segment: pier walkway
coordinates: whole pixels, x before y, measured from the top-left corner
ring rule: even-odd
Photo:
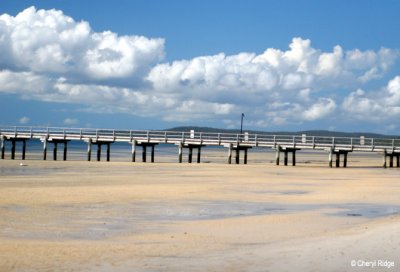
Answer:
[[[227,162],[231,164],[233,156],[237,165],[240,161],[240,151],[244,152],[243,161],[246,165],[248,156],[248,149],[255,147],[268,148],[276,150],[276,165],[280,164],[281,153],[283,153],[283,164],[288,166],[289,153],[292,157],[292,165],[296,165],[296,151],[304,149],[311,150],[323,150],[328,152],[328,163],[331,168],[335,157],[335,166],[340,167],[340,157],[343,156],[343,167],[347,166],[347,154],[354,151],[367,152],[376,152],[381,154],[383,159],[382,166],[386,168],[388,159],[390,168],[394,166],[394,159],[396,159],[396,166],[400,168],[400,139],[353,137],[325,137],[304,135],[274,135],[245,133],[241,134],[225,133],[215,133],[191,131],[185,132],[169,131],[101,129],[79,128],[33,127],[11,126],[0,126],[1,159],[5,159],[5,149],[6,143],[11,143],[11,159],[15,159],[16,143],[22,143],[22,159],[25,159],[27,141],[35,139],[43,142],[43,159],[47,160],[47,152],[49,143],[53,144],[53,159],[57,161],[57,152],[59,143],[63,145],[63,160],[67,160],[68,142],[73,141],[83,141],[87,143],[87,160],[92,160],[92,145],[97,145],[97,152],[96,159],[100,162],[102,146],[106,146],[106,158],[109,162],[111,144],[115,142],[125,142],[131,145],[132,162],[136,161],[137,146],[142,148],[142,161],[147,162],[147,148],[151,148],[151,162],[154,162],[156,144],[175,144],[178,149],[178,161],[182,163],[183,149],[188,149],[188,163],[193,162],[193,150],[197,150],[197,163],[201,162],[201,148],[207,146],[222,146],[228,148]]]

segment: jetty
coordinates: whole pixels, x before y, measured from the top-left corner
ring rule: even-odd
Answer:
[[[16,144],[22,144],[22,160],[26,158],[27,142],[31,140],[40,140],[43,144],[43,160],[46,160],[49,147],[53,147],[53,160],[57,160],[58,147],[62,145],[63,155],[63,160],[67,160],[68,146],[69,141],[84,141],[87,145],[87,160],[92,161],[92,146],[97,146],[96,160],[100,161],[103,147],[106,147],[106,161],[110,161],[110,150],[113,143],[122,142],[129,144],[131,148],[132,162],[136,162],[136,154],[139,146],[142,152],[142,162],[146,162],[149,148],[150,150],[150,163],[155,161],[155,147],[160,144],[172,144],[177,146],[178,163],[183,163],[183,149],[188,149],[188,162],[193,163],[193,151],[197,151],[196,162],[201,163],[201,148],[208,146],[222,146],[227,148],[227,163],[231,164],[234,156],[234,163],[240,164],[240,153],[243,152],[243,163],[247,165],[248,155],[248,150],[254,147],[267,148],[275,150],[276,154],[275,164],[280,166],[281,154],[283,154],[283,165],[288,166],[290,154],[292,159],[292,165],[296,166],[296,151],[301,150],[322,150],[328,152],[328,167],[340,167],[342,158],[342,166],[347,167],[348,154],[354,151],[363,152],[372,152],[382,154],[382,167],[400,167],[400,139],[353,137],[327,137],[304,135],[284,135],[254,134],[246,132],[240,134],[230,133],[216,133],[193,131],[181,131],[128,130],[110,129],[47,127],[0,126],[1,159],[5,158],[5,146],[11,143],[11,159],[15,159]]]

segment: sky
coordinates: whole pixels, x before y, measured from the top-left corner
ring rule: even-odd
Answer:
[[[0,105],[1,125],[111,128],[130,129],[163,129],[188,125],[224,128],[240,128],[241,113],[245,114],[243,128],[269,131],[330,130],[352,132],[371,132],[400,135],[400,16],[400,1],[394,0],[344,1],[290,0],[201,0],[89,1],[65,0],[20,1],[1,0],[0,7]]]

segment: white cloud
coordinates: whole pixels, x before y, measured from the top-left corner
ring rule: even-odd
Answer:
[[[323,118],[333,112],[336,107],[336,103],[331,99],[324,98],[320,98],[318,102],[314,104],[303,113],[303,116],[305,120],[311,121]]]
[[[364,92],[366,91],[360,89],[348,95],[344,100],[342,104],[343,110],[347,112],[351,118],[361,120],[380,122],[388,122],[393,121],[393,118],[400,118],[400,76],[397,76],[389,81],[386,87],[378,91]]]
[[[63,124],[68,126],[72,125],[76,125],[79,124],[79,120],[76,118],[66,118],[65,120],[64,118]]]
[[[251,125],[261,127],[294,123],[311,122],[329,117],[340,105],[361,118],[367,107],[378,113],[381,105],[391,106],[390,110],[395,114],[400,96],[396,79],[386,87],[384,92],[390,99],[381,99],[376,103],[374,95],[357,92],[349,94],[342,90],[352,90],[364,87],[366,83],[381,77],[392,67],[398,56],[398,51],[384,48],[377,51],[357,49],[346,51],[338,44],[328,53],[312,47],[310,40],[299,38],[292,39],[287,50],[268,48],[260,54],[245,52],[234,55],[219,54],[174,61],[170,63],[160,63],[164,55],[164,40],[137,36],[121,36],[109,31],[99,33],[92,30],[88,22],[78,22],[57,10],[37,10],[31,7],[15,16],[4,14],[0,16],[0,92],[17,94],[25,98],[53,102],[64,102],[84,105],[82,110],[109,113],[119,112],[143,116],[151,116],[167,120],[188,122],[196,119],[223,120],[228,125],[235,121],[238,114],[245,112]],[[338,96],[337,90],[343,91]]]
[[[189,60],[176,61],[169,64],[160,64],[153,68],[149,74],[148,79],[157,90],[169,91],[179,89],[184,89],[189,87],[214,92],[221,92],[225,90],[235,91],[258,92],[264,92],[269,90],[294,89],[308,88],[312,87],[325,88],[339,85],[346,86],[352,83],[360,81],[364,82],[383,72],[393,64],[393,60],[397,57],[397,53],[388,49],[382,49],[378,52],[370,51],[363,52],[359,50],[348,51],[345,55],[341,46],[335,46],[333,52],[323,52],[311,47],[311,41],[298,38],[294,38],[287,52],[269,48],[261,56],[253,53],[241,53],[237,55],[227,56],[223,54],[199,57]]]
[[[24,125],[28,123],[30,120],[31,119],[25,116],[23,118],[22,116],[19,120],[19,123]]]
[[[0,15],[0,49],[2,53],[0,57],[0,68],[12,70],[21,70],[52,75],[69,75],[69,79],[81,81],[94,80],[104,80],[129,77],[142,76],[151,66],[162,58],[164,54],[164,39],[151,39],[141,36],[120,36],[109,31],[98,33],[92,31],[89,24],[85,21],[75,22],[72,18],[65,15],[60,10],[36,10],[33,6],[21,12],[14,17],[6,14]]]

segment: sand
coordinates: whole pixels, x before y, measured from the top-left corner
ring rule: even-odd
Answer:
[[[0,160],[0,271],[400,271],[400,168],[386,169],[379,168],[382,158],[374,156],[351,156],[348,169],[327,168],[325,156],[302,154],[297,167],[272,165],[273,153],[261,164],[264,154],[250,154],[249,165],[227,165],[222,163],[184,164],[171,163],[84,162],[24,161],[25,166],[20,166],[21,161]],[[354,259],[356,266],[351,266]]]

